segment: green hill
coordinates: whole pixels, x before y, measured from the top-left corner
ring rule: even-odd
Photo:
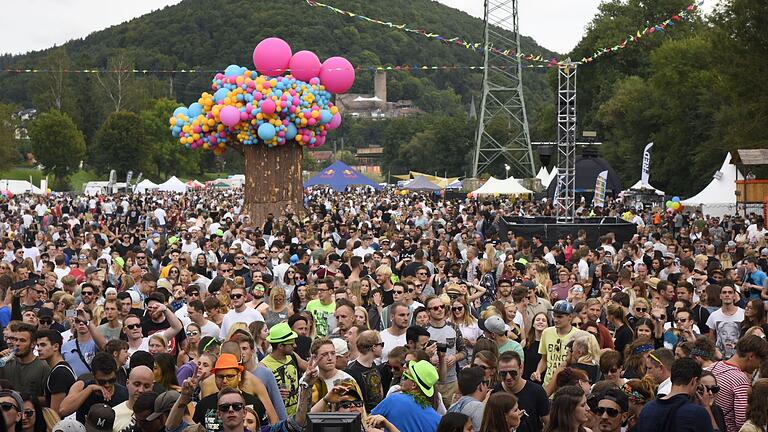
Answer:
[[[120,52],[127,54],[137,69],[222,69],[233,63],[252,67],[251,54],[256,43],[265,37],[278,36],[289,42],[295,51],[302,49],[313,50],[322,58],[334,55],[345,55],[354,65],[482,65],[482,55],[462,47],[448,45],[416,35],[336,14],[323,8],[311,7],[301,0],[271,0],[267,1],[225,0],[214,3],[202,0],[185,0],[177,5],[158,10],[127,22],[94,33],[83,39],[73,40],[63,45],[75,68],[104,68],[109,58]],[[448,36],[456,35],[468,41],[482,42],[482,20],[434,1],[422,0],[399,0],[377,1],[346,0],[333,5],[374,18],[399,23]],[[390,73],[390,81],[405,80],[406,74],[427,80],[440,90],[452,88],[465,105],[480,89],[481,72],[457,69],[453,70]],[[34,74],[0,74],[0,101],[32,106],[39,88]],[[540,109],[553,99],[546,82],[546,69],[525,69],[524,76],[529,115],[533,124]],[[171,96],[180,101],[190,102],[209,86],[212,73],[174,75]],[[51,49],[14,56],[0,56],[0,68],[40,68]],[[360,72],[352,92],[368,92],[372,86],[371,72]],[[555,54],[538,46],[532,38],[522,37],[522,50],[527,53]],[[158,82],[152,96],[169,95],[168,75],[154,74]],[[409,98],[408,87],[393,85],[390,98]]]

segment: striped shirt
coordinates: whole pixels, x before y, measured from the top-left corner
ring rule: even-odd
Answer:
[[[748,396],[748,392],[750,388],[750,382],[746,374],[733,364],[726,361],[717,361],[707,368],[716,377],[720,390],[714,402],[722,409],[724,413],[727,432],[738,432],[741,427],[746,422],[746,416]]]

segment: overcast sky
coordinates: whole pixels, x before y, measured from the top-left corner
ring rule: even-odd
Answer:
[[[168,5],[179,3],[179,0],[133,0],[125,1],[103,0],[36,0],[8,1],[0,18],[0,53],[20,53],[48,48],[55,44],[60,45],[71,39],[84,37],[91,33],[123,22]],[[596,13],[600,0],[520,0],[520,26],[522,34],[533,37],[542,47],[565,54],[578,43],[586,25]],[[437,0],[442,3],[462,10],[474,16],[483,17],[483,0]],[[342,8],[344,3],[335,0],[328,2]],[[717,1],[708,0],[708,7]]]

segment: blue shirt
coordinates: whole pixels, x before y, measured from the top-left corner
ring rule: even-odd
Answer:
[[[758,286],[765,287],[765,283],[767,276],[762,270],[757,270],[748,274],[748,278],[747,282]],[[751,289],[749,292],[749,299],[760,299],[760,290]]]
[[[411,395],[400,393],[394,393],[383,400],[372,410],[371,414],[378,415],[382,415],[398,429],[401,431],[414,432],[435,432],[440,421],[440,417],[437,413],[431,406],[423,407],[418,404]]]
[[[77,377],[90,372],[89,365],[94,356],[97,351],[96,343],[93,340],[80,344],[80,351],[82,355],[78,354],[76,338],[64,343],[61,349],[61,353],[64,359],[71,367]],[[84,358],[87,364],[83,362]]]
[[[679,394],[669,399],[657,399],[650,402],[642,409],[635,427],[635,432],[656,432],[665,430],[665,422],[672,420],[668,430],[672,430],[676,432],[712,432],[713,430],[709,415],[703,407],[692,403],[688,400],[688,396]],[[673,417],[672,410],[679,405]]]
[[[284,402],[279,391],[279,388],[274,375],[270,369],[258,363],[255,369],[252,373],[264,384],[268,393],[269,397],[280,420],[284,420],[288,417]]]

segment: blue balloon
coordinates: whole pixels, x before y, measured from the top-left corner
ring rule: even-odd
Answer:
[[[680,202],[680,198],[678,196],[674,196],[672,199],[673,202]]]
[[[199,103],[195,102],[190,105],[188,111],[188,115],[193,118],[198,116],[198,115],[202,114],[202,107]]]
[[[326,124],[330,122],[332,120],[333,116],[329,110],[323,109],[321,112],[320,120],[320,124]]]
[[[180,114],[184,114],[182,115],[188,116],[188,109],[182,105],[174,110],[173,115],[175,117]]]
[[[232,64],[227,67],[224,72],[224,76],[231,77],[240,75],[241,71],[241,67],[237,65]]]
[[[269,123],[264,123],[258,127],[258,134],[261,139],[265,141],[270,140],[275,137],[276,131],[273,125]]]
[[[226,98],[229,92],[229,90],[225,88],[221,88],[215,92],[214,95],[214,102],[218,102]]]
[[[285,136],[286,140],[290,140],[294,139],[298,132],[298,130],[294,123],[288,123],[287,127],[286,128]]]

